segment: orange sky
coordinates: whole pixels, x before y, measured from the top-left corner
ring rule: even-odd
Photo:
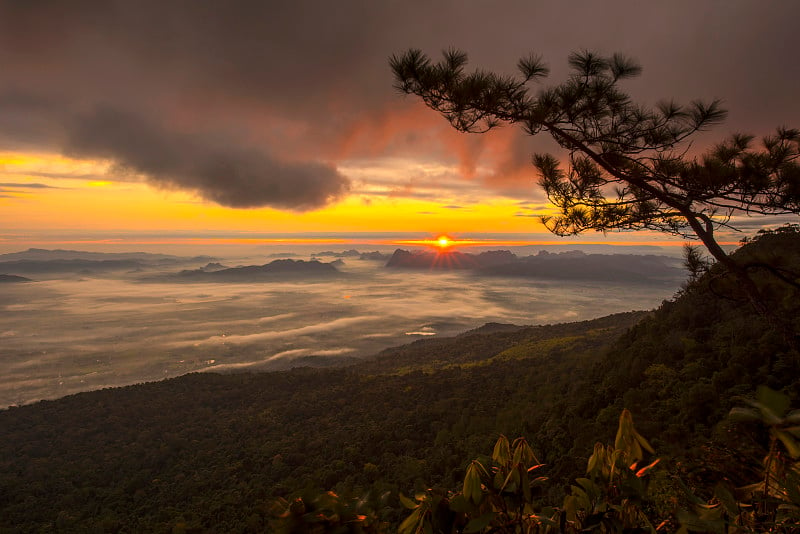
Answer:
[[[79,248],[88,246],[187,245],[325,243],[346,245],[365,242],[406,246],[425,246],[428,242],[415,236],[451,236],[457,246],[514,246],[562,243],[679,246],[682,240],[652,232],[590,233],[567,239],[553,236],[543,226],[536,215],[550,211],[546,202],[524,202],[502,195],[475,197],[481,186],[460,191],[431,188],[420,198],[415,198],[416,185],[386,179],[382,186],[362,182],[365,172],[372,177],[405,175],[423,172],[447,174],[463,179],[457,164],[451,167],[397,159],[342,168],[344,174],[354,181],[359,189],[324,208],[305,212],[283,211],[269,208],[239,209],[221,206],[183,190],[159,188],[129,176],[117,177],[113,166],[107,161],[70,159],[57,154],[0,153],[0,169],[4,176],[0,188],[0,212],[3,218],[0,247],[5,252],[31,247],[52,248]],[[408,233],[409,238],[366,239],[314,237],[318,235],[372,233]],[[511,239],[482,238],[485,233],[518,235]],[[269,234],[303,234],[292,238],[280,237],[270,238]],[[739,237],[733,236],[723,244],[737,244]]]
[[[685,0],[663,3],[627,2],[545,3],[513,0],[502,9],[485,2],[442,2],[428,7],[424,18],[402,3],[372,2],[350,5],[320,2],[311,13],[300,3],[219,3],[212,14],[167,2],[98,3],[88,10],[69,3],[0,2],[0,70],[13,75],[0,78],[0,246],[5,250],[62,241],[99,242],[122,233],[140,241],[182,234],[188,239],[261,239],[268,234],[301,234],[308,238],[339,233],[409,233],[409,239],[448,233],[466,240],[490,233],[517,236],[523,241],[576,242],[551,236],[536,217],[551,212],[531,162],[532,153],[562,152],[548,136],[528,136],[513,126],[478,135],[461,134],[417,99],[402,96],[394,86],[388,58],[414,47],[437,59],[441,50],[455,47],[469,53],[472,67],[511,75],[520,56],[541,55],[551,70],[549,79],[532,83],[531,92],[560,83],[570,74],[569,52],[584,49],[630,56],[643,65],[642,77],[625,82],[623,89],[645,107],[669,99],[681,104],[721,98],[730,114],[726,123],[693,138],[690,153],[701,152],[735,131],[763,136],[781,124],[796,128],[800,120],[797,98],[800,76],[787,66],[800,4],[737,2],[701,5]],[[577,238],[584,242],[681,243],[654,232],[587,234]],[[742,225],[745,234],[718,234],[721,241],[735,242],[764,225],[781,222],[753,220]]]
[[[518,199],[500,196],[483,196],[479,202],[448,191],[440,191],[441,196],[414,198],[413,186],[398,181],[393,185],[366,185],[323,209],[304,212],[281,211],[269,208],[237,209],[221,206],[199,198],[190,192],[153,187],[143,181],[117,181],[112,165],[104,161],[71,159],[51,154],[0,153],[0,167],[4,173],[1,202],[5,231],[26,231],[41,232],[49,230],[99,232],[112,230],[141,231],[239,231],[287,233],[306,232],[443,232],[470,233],[486,231],[538,233],[544,230],[536,217],[522,216]],[[414,173],[421,164],[394,161],[383,165],[372,165],[366,169],[372,175]],[[341,171],[358,183],[364,169],[345,169]],[[438,165],[436,172],[459,174],[458,169]]]

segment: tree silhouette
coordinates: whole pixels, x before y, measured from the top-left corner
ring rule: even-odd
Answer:
[[[635,61],[617,54],[607,57],[586,51],[572,53],[568,59],[573,73],[561,84],[531,92],[531,84],[546,77],[550,71],[539,57],[531,56],[518,61],[519,77],[505,76],[483,71],[465,72],[467,54],[456,50],[446,51],[442,60],[434,64],[421,50],[412,49],[389,60],[400,92],[419,96],[431,108],[439,112],[460,132],[482,133],[504,124],[518,124],[530,135],[547,132],[568,154],[564,162],[549,154],[534,154],[533,163],[541,175],[540,183],[561,214],[541,219],[549,230],[558,235],[574,235],[592,229],[597,231],[647,229],[700,240],[713,258],[732,274],[757,311],[769,317],[770,311],[746,267],[738,264],[720,247],[714,231],[722,227],[733,228],[732,215],[770,215],[800,213],[800,130],[781,128],[756,145],[752,136],[735,134],[700,157],[689,156],[690,136],[726,118],[718,99],[709,103],[694,101],[684,107],[668,100],[650,108],[636,103],[619,87],[620,81],[640,75],[642,69]]]

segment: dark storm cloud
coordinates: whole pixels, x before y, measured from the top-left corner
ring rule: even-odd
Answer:
[[[314,162],[289,164],[276,161],[262,152],[246,149],[240,146],[227,146],[224,140],[214,142],[188,134],[164,131],[155,124],[146,123],[141,117],[109,109],[102,109],[91,114],[77,117],[69,123],[66,132],[65,151],[68,155],[82,157],[107,157],[115,160],[120,170],[144,174],[155,183],[196,191],[205,198],[226,206],[241,208],[248,208],[268,205],[279,208],[299,210],[316,208],[341,195],[348,188],[348,181],[333,168]]]
[[[159,185],[189,189],[224,205],[307,209],[321,205],[347,190],[347,180],[333,169],[339,160],[402,154],[458,160],[463,168],[490,167],[485,186],[518,194],[535,179],[529,153],[552,148],[546,142],[515,135],[474,137],[442,134],[449,128],[410,99],[395,94],[386,58],[414,46],[434,56],[451,45],[469,52],[473,65],[512,74],[517,58],[533,51],[541,53],[552,68],[553,84],[564,78],[568,52],[582,48],[633,55],[645,66],[642,78],[627,84],[635,98],[650,104],[671,96],[682,102],[697,98],[723,98],[731,112],[729,122],[702,140],[712,142],[731,130],[764,134],[777,125],[800,125],[800,110],[796,103],[800,77],[786,44],[794,42],[800,8],[797,2],[691,1],[660,3],[616,0],[605,2],[581,1],[565,3],[522,1],[480,2],[438,2],[208,1],[5,1],[0,5],[0,149],[55,149],[86,157],[106,157]],[[119,118],[111,122],[99,110],[112,110]]]

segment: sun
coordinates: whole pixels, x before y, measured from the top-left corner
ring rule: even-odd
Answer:
[[[447,234],[441,234],[435,234],[430,237],[422,239],[401,240],[392,242],[399,245],[424,246],[435,250],[440,254],[450,253],[455,249],[464,246],[484,245],[485,241],[480,240],[457,238]]]

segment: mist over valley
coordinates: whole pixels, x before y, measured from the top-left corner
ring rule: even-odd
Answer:
[[[685,277],[675,255],[589,254],[574,251],[546,252],[526,249],[514,251],[454,252],[431,256],[461,262],[479,257],[503,257],[510,261],[472,268],[426,267],[421,261],[426,252],[365,249],[309,250],[307,246],[291,251],[234,252],[225,257],[204,255],[186,256],[135,253],[113,254],[34,250],[0,256],[0,271],[6,279],[21,278],[26,283],[5,283],[0,298],[0,338],[3,348],[0,364],[0,406],[19,405],[83,391],[163,379],[197,371],[217,372],[279,370],[299,366],[325,366],[352,363],[388,348],[424,337],[454,335],[490,322],[534,325],[584,320],[623,311],[652,309],[675,293]],[[398,258],[417,258],[413,268],[392,268],[391,263]],[[544,265],[558,266],[556,270],[540,268]]]

